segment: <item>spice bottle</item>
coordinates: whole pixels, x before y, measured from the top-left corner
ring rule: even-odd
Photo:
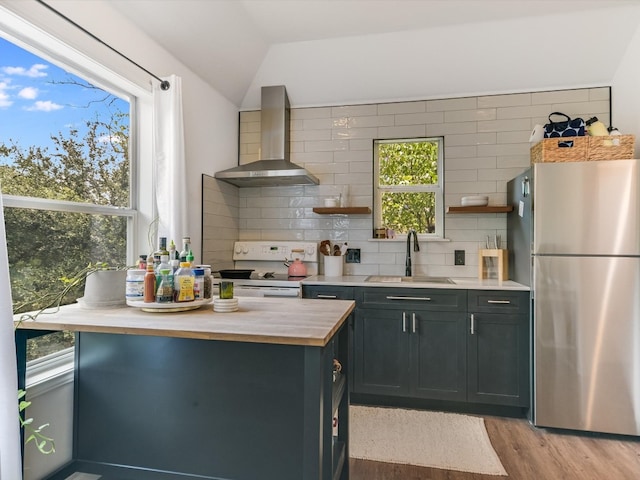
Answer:
[[[147,262],[147,270],[144,279],[144,303],[152,303],[155,301],[156,287],[156,279],[153,262]]]
[[[189,302],[194,300],[194,282],[195,280],[193,272],[188,262],[181,262],[180,267],[174,276],[174,302]]]
[[[194,300],[200,300],[204,299],[204,269],[200,268],[193,268],[194,278]]]
[[[174,290],[173,283],[173,277],[170,269],[162,269],[160,272],[160,281],[157,289],[156,296],[156,303],[169,303],[173,302],[174,295],[173,294]]]

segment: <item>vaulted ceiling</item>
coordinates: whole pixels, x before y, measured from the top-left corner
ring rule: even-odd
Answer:
[[[258,105],[260,84],[299,84],[295,105],[325,104],[332,101],[366,101],[470,94],[607,84],[614,75],[621,57],[640,25],[640,1],[634,0],[239,0],[111,0],[112,6],[236,105],[249,109]]]

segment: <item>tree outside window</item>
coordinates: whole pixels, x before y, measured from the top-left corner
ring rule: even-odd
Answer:
[[[61,291],[65,284],[65,280],[91,263],[102,262],[122,266],[127,264],[127,244],[135,215],[131,202],[129,146],[130,101],[126,96],[105,89],[5,40],[0,38],[0,122],[0,183],[5,205],[5,218],[14,314],[41,309],[44,295],[51,290]],[[73,345],[73,335],[67,331],[29,341],[29,361]],[[81,286],[63,299],[63,304],[73,303],[83,294]]]
[[[375,141],[374,149],[375,155],[375,212],[376,226],[391,229],[400,234],[405,234],[413,228],[418,234],[439,237],[443,237],[443,190],[442,186],[443,158],[442,138],[382,140]]]

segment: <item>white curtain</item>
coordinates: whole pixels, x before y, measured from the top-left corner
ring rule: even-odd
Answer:
[[[16,355],[12,314],[12,301],[10,285],[5,227],[3,210],[2,197],[0,192],[0,479],[9,480],[16,480],[22,478],[20,439],[18,416]]]
[[[189,234],[186,230],[187,218],[187,194],[182,101],[181,84],[181,78],[173,75],[164,79],[170,83],[170,89],[162,90],[159,84],[154,85],[154,154],[155,175],[156,181],[155,190],[156,204],[158,212],[158,236],[164,236],[178,243],[183,236]]]

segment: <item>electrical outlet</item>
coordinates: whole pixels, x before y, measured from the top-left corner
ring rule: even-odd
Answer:
[[[347,248],[345,261],[347,263],[361,263],[360,254],[360,249],[357,249]]]
[[[454,265],[465,265],[465,251],[463,250],[455,250],[454,253]]]

